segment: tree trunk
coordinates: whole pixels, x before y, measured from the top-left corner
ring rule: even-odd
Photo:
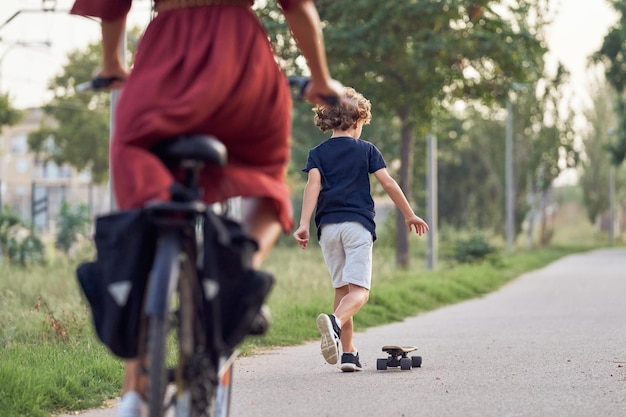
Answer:
[[[409,202],[411,202],[411,186],[413,159],[413,142],[412,123],[408,121],[408,117],[402,117],[400,156],[401,165],[399,172],[399,185]],[[396,262],[398,266],[405,268],[409,266],[409,245],[408,234],[402,213],[396,207]]]

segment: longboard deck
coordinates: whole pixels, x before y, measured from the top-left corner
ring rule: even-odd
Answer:
[[[406,346],[390,345],[386,345],[382,347],[382,351],[389,353],[393,351],[399,352],[402,353],[408,353],[417,350],[417,347],[413,346]]]

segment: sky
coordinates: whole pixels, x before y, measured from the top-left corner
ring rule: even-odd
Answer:
[[[18,108],[36,107],[45,103],[50,97],[47,87],[49,80],[60,73],[69,52],[98,40],[100,35],[99,24],[92,20],[68,14],[73,0],[0,0],[0,91],[9,92],[12,104]],[[580,104],[584,102],[589,82],[589,71],[587,67],[587,57],[599,48],[610,26],[618,19],[604,0],[551,0],[560,9],[547,33],[547,41],[551,51],[548,61],[554,63],[558,59],[571,71],[571,93]],[[136,0],[131,11],[130,25],[144,27],[150,19],[150,0]],[[55,7],[55,12],[41,12],[42,4]],[[18,15],[7,23],[8,19],[19,11]]]
[[[571,90],[579,107],[589,102],[589,84],[597,77],[588,66],[588,57],[599,50],[608,31],[617,21],[617,16],[605,0],[551,0],[555,3],[559,10],[552,24],[547,30],[546,38],[550,51],[547,61],[554,63],[558,58],[571,73]]]
[[[83,48],[87,45],[100,39],[100,26],[98,22],[82,17],[68,14],[74,0],[0,0],[0,91],[9,92],[12,104],[18,108],[37,107],[46,102],[50,97],[47,87],[50,80],[60,73],[70,51]],[[144,27],[150,20],[150,2],[146,0],[135,0],[129,24]],[[42,4],[55,7],[55,12],[41,12]],[[20,13],[7,23],[16,12]]]

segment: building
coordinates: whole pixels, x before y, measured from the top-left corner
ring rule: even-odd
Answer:
[[[70,205],[86,205],[92,214],[96,214],[108,211],[109,192],[107,187],[94,185],[88,172],[79,173],[68,165],[59,166],[54,161],[47,161],[44,157],[33,154],[28,147],[28,134],[38,129],[44,114],[41,109],[27,109],[20,124],[3,128],[0,137],[0,207],[7,207],[18,214],[25,223],[35,225],[39,231],[53,231],[60,207],[65,202]]]

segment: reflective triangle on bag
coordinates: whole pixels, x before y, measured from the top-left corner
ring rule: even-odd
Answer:
[[[107,286],[108,291],[115,301],[117,305],[121,307],[126,305],[132,286],[131,281],[123,281],[119,282],[113,283]]]

